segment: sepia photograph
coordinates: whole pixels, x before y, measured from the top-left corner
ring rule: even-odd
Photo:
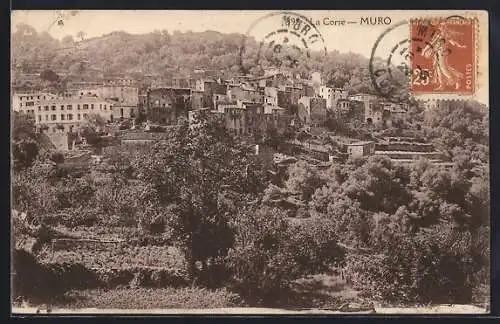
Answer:
[[[11,314],[469,314],[490,314],[490,196],[488,12],[470,10],[147,10],[12,10],[11,15],[10,63],[11,79]]]

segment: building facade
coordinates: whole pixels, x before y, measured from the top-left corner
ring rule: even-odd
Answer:
[[[298,112],[298,117],[301,123],[310,126],[318,126],[325,121],[327,116],[326,101],[325,99],[317,97],[308,97],[304,96],[299,99]]]
[[[125,119],[134,118],[138,116],[139,110],[138,108],[139,104],[139,88],[136,86],[107,84],[107,85],[89,88],[74,90],[70,92],[72,96],[93,96],[113,103],[117,113],[116,118]]]
[[[146,116],[148,121],[164,125],[171,125],[176,123],[178,118],[182,116],[187,118],[187,112],[190,105],[191,89],[187,88],[159,88],[155,89],[151,89],[147,91],[146,104]]]
[[[227,96],[229,100],[237,100],[245,102],[264,103],[264,97],[261,92],[257,89],[248,85],[244,84],[239,85],[229,85],[229,89],[227,91]]]
[[[55,95],[47,93],[35,92],[33,93],[21,93],[13,94],[12,99],[12,110],[29,115],[34,118],[35,116],[36,110],[39,105],[40,101],[47,100],[57,97]]]
[[[225,128],[227,129],[230,134],[238,136],[261,134],[267,129],[267,119],[263,105],[259,103],[237,101],[237,102],[220,103],[218,108],[217,113],[222,115]]]
[[[346,143],[348,156],[354,158],[364,156],[373,155],[375,152],[375,142],[371,141],[360,141],[362,142],[358,142],[347,144]]]
[[[348,94],[347,90],[339,88],[335,88],[324,86],[320,86],[318,95],[326,100],[326,105],[329,110],[338,108],[337,107],[337,102],[340,100],[347,100],[348,96]]]
[[[87,121],[91,115],[98,115],[106,122],[111,122],[115,119],[113,103],[98,98],[90,97],[60,97],[46,100],[41,100],[35,108],[35,124],[38,130],[51,132],[54,133],[58,131],[69,132],[73,131],[75,127],[77,128]]]
[[[377,96],[369,94],[359,93],[361,94],[357,94],[349,96],[349,100],[356,102],[361,102],[364,110],[363,122],[369,125],[373,125],[381,128],[384,124],[385,118],[388,114],[384,114],[384,104],[379,100]]]

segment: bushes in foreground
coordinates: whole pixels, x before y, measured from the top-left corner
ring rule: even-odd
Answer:
[[[268,304],[282,302],[290,288],[290,283],[304,275],[321,271],[343,258],[343,250],[337,245],[335,237],[331,231],[331,227],[316,220],[299,225],[292,225],[286,218],[283,211],[277,209],[263,208],[258,210],[245,213],[236,219],[233,224],[236,232],[235,244],[227,256],[227,265],[231,273],[230,286],[252,303],[263,303]]]
[[[32,300],[43,300],[61,292],[56,290],[56,287],[51,286],[50,274],[42,265],[38,263],[33,255],[21,249],[15,249],[12,254],[12,289],[13,299],[15,300],[19,298],[28,298]]]
[[[55,281],[53,285],[60,286],[65,290],[72,289],[105,288],[115,288],[119,286],[128,286],[132,288],[143,287],[154,287],[158,288],[165,287],[177,287],[186,285],[185,273],[181,270],[177,269],[161,268],[133,267],[120,269],[106,268],[89,268],[77,263],[64,263],[62,264],[57,263],[53,264],[45,264],[44,267]]]
[[[14,298],[20,298],[40,300],[47,300],[61,295],[65,292],[72,289],[114,288],[121,286],[127,286],[132,288],[143,287],[153,287],[157,288],[168,287],[181,287],[187,284],[185,273],[181,270],[177,269],[137,267],[125,269],[95,268],[88,268],[78,263],[54,263],[42,264],[36,261],[33,255],[23,250],[16,249],[13,254],[13,292]]]
[[[95,308],[140,309],[169,309],[173,308],[194,309],[219,308],[228,307],[236,307],[244,305],[240,297],[236,294],[225,289],[210,290],[203,288],[194,288],[190,287],[176,288],[168,287],[170,288],[144,288],[132,289],[120,288],[111,290],[97,289],[69,292],[67,296],[70,302],[60,306],[72,308],[83,308],[90,307]]]
[[[471,302],[473,286],[471,264],[465,255],[455,253],[435,240],[424,240],[417,235],[411,238],[403,237],[395,239],[391,248],[383,253],[368,255],[351,254],[347,259],[347,272],[351,275],[354,285],[362,290],[368,297],[392,302],[415,303],[419,304],[436,303],[452,303],[467,304]]]

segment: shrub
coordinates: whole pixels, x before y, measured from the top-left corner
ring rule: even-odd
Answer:
[[[19,141],[14,141],[12,148],[13,164],[14,170],[18,170],[23,169],[29,167],[33,164],[36,159],[40,149],[36,141],[29,139],[24,139]]]
[[[296,217],[299,218],[309,218],[310,216],[309,210],[305,207],[299,207],[296,213]]]
[[[148,280],[146,272],[142,269],[139,270],[135,272],[133,278],[130,283],[130,288],[137,288],[143,286],[144,286],[147,284]]]
[[[49,297],[54,291],[55,287],[51,287],[48,283],[48,274],[44,267],[37,262],[35,257],[32,254],[20,249],[14,249],[12,256],[12,268],[13,272],[12,279],[12,291],[14,299],[41,299]]]
[[[301,199],[305,201],[309,201],[316,189],[321,187],[324,183],[324,179],[321,178],[316,168],[302,161],[300,161],[288,167],[289,177],[286,183],[287,189],[291,192],[300,194]]]
[[[368,255],[350,255],[347,260],[347,271],[352,275],[355,286],[360,287],[369,297],[392,302],[432,303],[470,303],[472,296],[472,290],[468,265],[462,257],[436,241],[418,236],[413,237],[401,237],[392,242],[391,247],[385,253]]]
[[[43,219],[45,224],[52,225],[63,225],[69,228],[73,228],[79,226],[92,226],[98,222],[98,211],[94,208],[87,208],[80,207],[76,208],[67,208],[56,213],[46,215]]]
[[[95,273],[81,264],[75,263],[54,263],[50,264],[45,264],[44,267],[49,274],[49,281],[50,287],[57,287],[59,291],[64,291],[74,289],[95,288],[100,286],[100,282]]]
[[[230,286],[253,303],[268,303],[281,302],[290,288],[290,282],[306,274],[311,273],[324,268],[327,264],[336,260],[342,254],[337,246],[335,237],[329,232],[328,227],[322,227],[325,231],[321,232],[321,227],[315,227],[310,222],[306,225],[290,225],[283,211],[264,207],[255,211],[240,215],[233,223],[236,232],[235,247],[229,251],[227,265],[231,273]]]
[[[175,308],[196,309],[231,307],[243,306],[240,296],[225,289],[209,290],[209,289],[193,287],[175,288],[170,287],[168,288],[138,288],[133,290],[124,288],[109,290],[99,289],[71,292],[69,296],[73,297],[71,302],[64,306],[73,309],[90,307],[95,308],[141,309]]]
[[[345,256],[345,251],[337,243],[337,237],[335,234],[334,226],[330,220],[318,218],[310,218],[290,227],[291,234],[290,243],[293,249],[294,259],[302,274],[313,274],[327,271],[332,264],[336,264],[342,262]]]
[[[113,289],[120,286],[133,288],[146,287],[162,288],[167,287],[180,287],[185,286],[187,282],[185,272],[180,269],[137,267],[119,269],[103,268],[91,268],[79,263],[51,263],[39,264],[31,254],[21,250],[16,250],[14,257],[14,297],[46,299],[51,298],[73,289],[85,289],[104,288]]]
[[[54,162],[59,164],[64,162],[64,157],[63,153],[58,151],[53,151],[55,152],[51,152],[49,159]]]

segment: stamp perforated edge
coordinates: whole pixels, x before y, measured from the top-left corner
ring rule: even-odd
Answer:
[[[479,74],[480,44],[480,23],[477,14],[469,12],[465,12],[461,17],[472,20],[473,38],[475,54],[473,57],[475,69],[474,88],[474,94],[446,93],[442,92],[438,93],[413,93],[411,90],[411,83],[410,87],[409,98],[419,101],[431,100],[435,101],[448,100],[472,100],[476,99],[476,95],[480,87],[483,86],[479,81]],[[422,16],[410,19],[408,27],[409,38],[411,41],[411,22],[414,20],[436,20],[450,18],[443,16],[430,15],[428,16]],[[411,57],[410,59],[410,66],[412,66]],[[452,16],[458,16],[457,14]],[[410,83],[411,81],[411,75],[410,77]]]

